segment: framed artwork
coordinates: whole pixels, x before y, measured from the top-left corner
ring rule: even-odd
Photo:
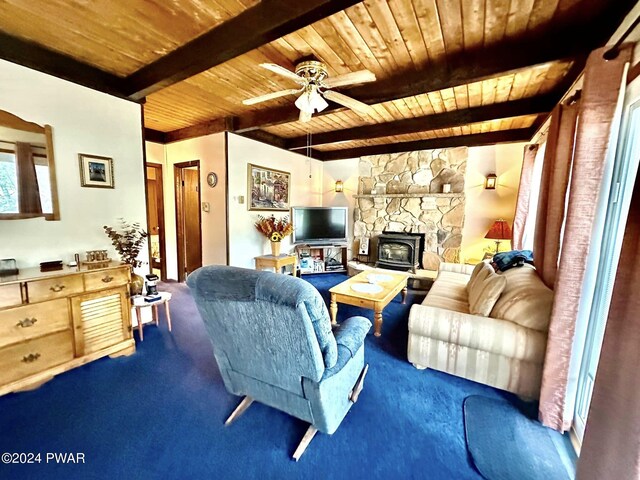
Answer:
[[[287,172],[271,169],[252,164],[248,164],[248,210],[290,211],[290,195],[291,175]]]
[[[113,163],[113,158],[84,154],[79,154],[81,186],[85,187],[104,188],[114,188]]]

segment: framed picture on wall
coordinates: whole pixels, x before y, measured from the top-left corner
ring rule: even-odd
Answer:
[[[114,188],[113,163],[113,158],[85,154],[79,154],[81,186],[85,187],[104,188]]]
[[[247,195],[248,199],[247,205],[249,210],[289,211],[290,207],[290,195],[291,175],[287,172],[271,169],[252,164],[248,164],[248,191]]]

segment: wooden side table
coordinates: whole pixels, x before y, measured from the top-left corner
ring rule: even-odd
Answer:
[[[167,292],[159,292],[160,299],[152,302],[146,302],[143,295],[132,297],[132,303],[135,308],[138,325],[137,326],[141,342],[143,339],[143,327],[141,319],[141,310],[145,307],[152,307],[152,317],[157,327],[159,323],[158,316],[158,306],[164,303],[165,312],[169,331],[172,332],[172,327],[170,314],[169,303],[172,297],[171,293]]]
[[[292,265],[293,269],[293,275],[296,276],[297,255],[292,255],[283,254],[278,256],[266,255],[255,257],[255,270],[262,270],[266,268],[274,268],[276,273],[282,273],[282,267],[289,265]]]

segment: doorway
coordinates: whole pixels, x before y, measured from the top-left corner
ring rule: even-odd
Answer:
[[[147,211],[149,240],[148,243],[151,273],[158,275],[163,281],[166,280],[165,236],[164,219],[164,205],[162,165],[156,164],[146,164],[147,184]]]
[[[183,282],[190,273],[202,266],[201,218],[200,205],[200,160],[185,162],[174,164],[174,172],[176,200],[176,216],[178,280]]]

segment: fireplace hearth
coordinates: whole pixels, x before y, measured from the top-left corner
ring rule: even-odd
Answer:
[[[421,243],[423,243],[424,236],[420,235],[400,233],[384,233],[378,236],[378,254],[376,267],[415,272],[419,265]]]

